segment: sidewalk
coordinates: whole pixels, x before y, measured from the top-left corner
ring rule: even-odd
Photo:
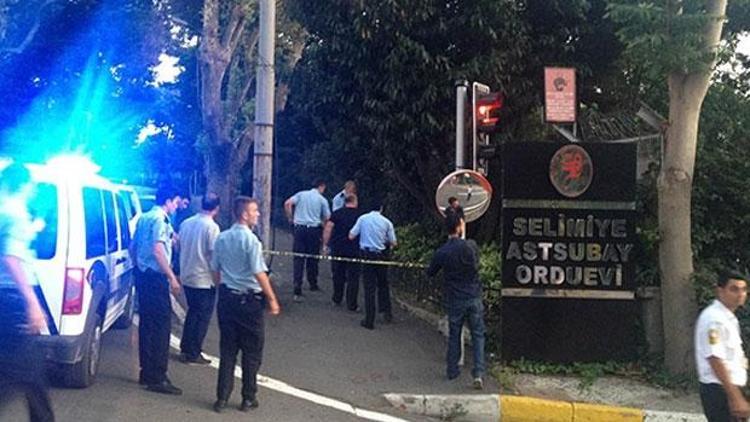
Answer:
[[[266,341],[261,374],[280,380],[302,390],[313,392],[367,409],[390,414],[399,418],[414,421],[427,421],[449,417],[453,420],[488,421],[511,421],[571,421],[576,420],[599,421],[634,420],[689,422],[704,420],[682,417],[672,411],[669,419],[616,419],[593,417],[574,419],[574,410],[588,409],[587,405],[573,404],[565,397],[560,402],[540,401],[530,397],[499,396],[500,386],[490,377],[486,377],[484,391],[474,390],[468,368],[455,381],[448,381],[444,374],[446,341],[434,322],[428,322],[401,307],[394,298],[394,324],[386,324],[378,317],[374,331],[364,329],[358,325],[364,314],[348,312],[345,307],[334,307],[331,301],[332,287],[329,262],[320,262],[319,284],[323,293],[311,292],[304,286],[305,302],[296,304],[292,300],[292,257],[274,257],[271,263],[271,277],[282,307],[281,316],[266,318]],[[276,230],[276,251],[291,251],[291,235],[281,230]],[[212,353],[217,354],[218,332],[215,317],[206,342]],[[539,410],[550,407],[558,410],[545,416]]]

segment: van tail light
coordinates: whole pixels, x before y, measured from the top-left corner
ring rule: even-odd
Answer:
[[[64,315],[78,315],[82,313],[84,289],[84,283],[85,279],[84,274],[84,269],[80,268],[66,268],[66,272],[62,313]]]

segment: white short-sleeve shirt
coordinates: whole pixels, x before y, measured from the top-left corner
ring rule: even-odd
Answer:
[[[744,352],[740,332],[739,323],[734,313],[726,307],[718,300],[714,300],[714,302],[703,310],[697,320],[694,339],[696,363],[700,382],[706,384],[720,384],[719,380],[714,373],[708,361],[709,356],[721,359],[727,370],[732,384],[743,387],[747,382],[747,359]]]

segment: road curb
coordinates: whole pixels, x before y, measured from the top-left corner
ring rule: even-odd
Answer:
[[[456,421],[471,421],[536,422],[706,422],[704,415],[676,412],[651,411],[635,408],[542,399],[520,396],[488,394],[468,395],[423,395],[390,393],[384,395],[385,399],[395,407],[406,412]]]

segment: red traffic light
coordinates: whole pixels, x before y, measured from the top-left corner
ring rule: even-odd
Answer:
[[[494,92],[495,93],[480,94],[476,100],[476,116],[477,120],[476,124],[478,130],[483,132],[496,130],[495,129],[500,120],[500,111],[502,110],[504,103],[504,97],[502,93]]]

